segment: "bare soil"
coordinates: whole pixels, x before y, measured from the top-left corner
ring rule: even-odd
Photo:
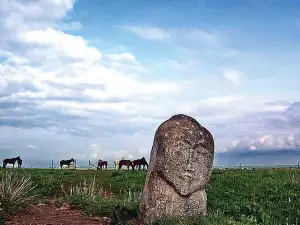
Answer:
[[[11,217],[6,223],[8,225],[80,225],[84,224],[89,225],[105,225],[109,224],[109,218],[103,217],[90,217],[83,213],[82,211],[70,209],[69,205],[65,203],[62,207],[57,207],[53,204],[48,205],[44,204],[33,205],[29,207],[23,211]]]

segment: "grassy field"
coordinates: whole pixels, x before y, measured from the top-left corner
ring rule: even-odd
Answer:
[[[145,182],[146,172],[130,171],[123,171],[117,172],[110,170],[106,171],[86,170],[62,170],[40,169],[10,169],[0,171],[0,204],[2,218],[14,213],[31,203],[46,203],[53,200],[58,204],[67,201],[75,208],[84,210],[89,215],[107,216],[120,224],[133,224],[131,220],[139,216],[139,198]],[[251,170],[216,170],[212,174],[211,180],[206,189],[208,196],[208,215],[204,218],[183,218],[178,221],[167,219],[154,223],[158,224],[212,224],[216,225],[233,224],[268,224],[273,225],[280,224],[300,224],[300,171],[294,170],[273,170],[269,169]],[[27,187],[19,202],[11,203],[12,188],[14,181],[23,178]],[[7,181],[13,184],[7,188]]]

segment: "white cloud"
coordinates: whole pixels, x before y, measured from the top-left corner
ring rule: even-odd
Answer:
[[[183,35],[186,39],[194,41],[200,41],[204,42],[208,44],[219,44],[220,40],[219,40],[218,36],[208,32],[198,29],[192,29],[188,30],[182,30],[178,31],[178,35],[180,35],[179,32]]]
[[[292,134],[286,133],[288,134],[279,134],[271,135],[267,134],[262,136],[253,137],[253,138],[246,136],[239,140],[234,142],[231,146],[227,148],[227,151],[241,151],[250,150],[254,151],[254,150],[258,151],[265,150],[272,150],[291,149],[300,148],[299,142],[300,140],[300,134],[294,135],[296,134]]]
[[[233,85],[238,86],[241,84],[242,76],[243,78],[243,73],[237,70],[225,70],[223,73],[224,78],[233,84]]]
[[[138,63],[134,55],[133,55],[129,53],[122,53],[120,54],[111,54],[107,55],[108,58],[113,61],[118,61],[122,62],[123,61],[127,62]]]
[[[33,145],[29,145],[26,147],[33,149],[37,149],[37,147]]]
[[[7,87],[7,83],[5,78],[4,77],[0,77],[0,90],[2,90]]]
[[[2,34],[0,37],[0,44],[17,40],[19,40],[19,35],[23,32],[28,30],[39,29],[44,29],[52,26],[66,15],[73,7],[75,1],[73,0],[59,1],[61,0],[53,1],[45,1],[41,0],[31,1],[7,0],[1,0],[0,3],[0,33]]]
[[[102,58],[102,54],[96,49],[92,47],[88,47],[85,41],[82,37],[70,35],[54,29],[50,28],[43,30],[35,30],[24,33],[23,38],[24,42],[30,46],[37,47],[34,51],[28,49],[27,55],[32,59],[36,61],[43,59],[48,60],[76,60],[94,62],[98,61]],[[47,51],[47,54],[44,52]]]
[[[232,103],[237,102],[243,100],[243,97],[241,96],[225,96],[221,97],[213,97],[202,100],[201,103],[205,104],[206,105],[216,105]]]
[[[251,145],[249,148],[249,150],[256,150],[257,148],[255,146]]]
[[[79,30],[84,26],[78,21],[72,21],[68,23],[64,23],[57,25],[57,28],[67,31],[70,30]]]
[[[130,26],[123,26],[122,28],[128,31],[133,33],[141,38],[151,40],[163,40],[170,39],[171,37],[170,33],[167,31],[163,29],[156,27],[150,26],[146,27]]]

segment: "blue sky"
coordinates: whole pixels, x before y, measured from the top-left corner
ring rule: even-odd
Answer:
[[[165,120],[178,113],[184,113],[192,116],[211,131],[215,140],[217,154],[242,154],[229,162],[238,164],[248,151],[257,156],[257,163],[264,161],[261,152],[268,152],[271,158],[268,162],[276,164],[279,157],[272,158],[280,148],[299,152],[300,140],[299,122],[300,68],[298,61],[300,57],[300,7],[297,1],[162,1],[101,1],[91,0],[41,1],[0,0],[0,109],[0,158],[22,155],[25,165],[43,165],[53,159],[65,159],[73,157],[83,162],[100,158],[111,160],[124,156],[128,158],[149,156],[155,130]],[[296,158],[289,155],[289,163],[295,163]],[[222,165],[222,156],[214,162]]]

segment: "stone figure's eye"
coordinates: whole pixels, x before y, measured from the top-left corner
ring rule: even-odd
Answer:
[[[186,139],[183,141],[186,145],[187,143],[190,147],[192,145],[190,141]]]

